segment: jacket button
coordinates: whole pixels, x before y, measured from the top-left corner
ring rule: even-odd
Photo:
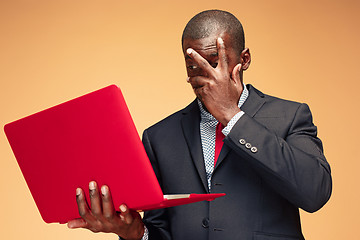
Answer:
[[[245,146],[248,150],[249,149],[252,147],[250,143],[246,143]]]
[[[252,147],[251,150],[251,152],[255,153],[259,150],[255,147]]]
[[[208,228],[209,226],[209,219],[208,218],[204,218],[202,221],[202,225],[204,228]]]
[[[240,139],[239,142],[242,146],[243,145],[247,142],[243,139]]]

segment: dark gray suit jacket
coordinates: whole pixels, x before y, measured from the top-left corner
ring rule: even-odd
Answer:
[[[298,207],[310,212],[317,211],[327,202],[331,194],[332,183],[329,165],[324,157],[321,142],[317,137],[317,128],[313,125],[311,113],[307,105],[267,96],[248,84],[249,96],[242,108],[245,113],[224,140],[224,144],[213,173],[211,193],[226,193],[226,195],[211,202],[202,202],[165,209],[146,212],[143,220],[150,232],[150,239],[197,240],[231,240],[238,239],[251,240],[284,240],[305,239],[302,235]],[[200,116],[198,104],[194,101],[186,108],[170,116],[144,131],[143,142],[164,194],[183,193],[209,193],[206,178],[199,128]]]

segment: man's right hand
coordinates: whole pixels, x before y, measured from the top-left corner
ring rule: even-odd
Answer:
[[[90,200],[91,204],[91,209],[88,207],[83,190],[79,188],[76,191],[76,196],[79,213],[82,218],[72,220],[67,223],[67,226],[72,229],[79,228],[85,228],[90,230],[93,232],[97,232],[114,233],[127,240],[139,240],[143,237],[144,231],[144,225],[138,212],[136,212],[129,209],[124,204],[119,207],[120,212],[115,211],[109,188],[105,185],[101,187],[101,198],[96,182],[93,181],[89,183]]]
[[[229,59],[227,52],[234,51],[228,46],[229,51],[225,48],[224,41],[220,36],[216,42],[218,58],[218,62],[216,67],[212,66],[207,60],[192,48],[187,48],[186,53],[194,64],[196,66],[202,70],[193,75],[188,69],[188,82],[191,84],[195,94],[205,106],[208,111],[224,126],[227,126],[228,122],[239,112],[241,111],[238,104],[243,88],[241,77],[242,65],[238,59],[233,56]]]

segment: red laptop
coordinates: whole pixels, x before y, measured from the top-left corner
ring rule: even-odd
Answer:
[[[197,194],[163,195],[162,191],[157,180],[129,112],[120,89],[115,84],[101,89],[5,125],[5,133],[36,204],[44,221],[48,223],[56,222],[65,223],[72,219],[79,217],[75,195],[76,188],[88,189],[88,183],[94,179],[100,185],[107,184],[111,191],[115,208],[125,202],[132,210],[148,210],[176,206],[205,200],[209,201],[226,194]]]

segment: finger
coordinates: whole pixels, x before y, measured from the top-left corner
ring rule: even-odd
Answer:
[[[101,200],[99,194],[99,193],[96,182],[95,181],[91,181],[89,184],[89,190],[91,206],[91,211],[94,216],[98,219],[101,219],[102,215],[102,211]]]
[[[233,80],[235,84],[241,84],[240,74],[242,67],[242,66],[240,63],[238,64],[233,68],[232,75],[232,80]]]
[[[115,210],[113,204],[112,198],[108,186],[104,185],[101,187],[102,205],[103,211],[103,215],[108,221],[112,221],[114,218],[115,214]]]
[[[79,214],[86,222],[90,222],[95,220],[93,216],[91,214],[88,205],[86,201],[85,196],[81,188],[77,188],[76,191],[76,199],[78,207]]]
[[[199,67],[203,70],[209,75],[211,75],[214,70],[214,68],[210,65],[206,59],[205,59],[198,53],[193,49],[192,48],[188,48],[187,51],[186,51],[189,56],[197,65]]]
[[[208,82],[209,84],[209,79],[205,77],[201,76],[197,76],[193,77],[189,77],[189,80],[188,80],[191,85],[192,85],[193,89],[200,88],[207,84]]]
[[[124,204],[123,204],[119,207],[121,212],[120,217],[125,223],[130,225],[134,220],[134,219],[130,211],[126,205]]]
[[[71,229],[80,228],[87,228],[88,226],[87,222],[84,219],[80,218],[78,219],[71,220],[67,223],[67,227]]]
[[[225,46],[223,39],[220,36],[217,40],[218,57],[219,57],[218,67],[221,68],[227,69],[228,64],[226,55]]]

